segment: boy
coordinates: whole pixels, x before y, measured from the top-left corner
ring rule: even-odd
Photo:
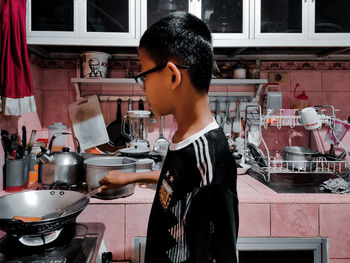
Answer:
[[[153,111],[158,115],[173,114],[178,124],[178,129],[172,139],[161,172],[139,173],[124,173],[114,170],[99,182],[106,185],[101,188],[119,187],[128,183],[141,182],[158,183],[148,224],[145,263],[179,263],[206,262],[227,263],[236,262],[236,241],[238,230],[238,204],[236,188],[236,164],[230,152],[226,137],[213,118],[208,104],[208,91],[212,74],[213,56],[210,30],[200,19],[187,13],[178,13],[162,19],[150,27],[141,38],[139,48],[139,55],[142,73],[134,77],[145,93]]]

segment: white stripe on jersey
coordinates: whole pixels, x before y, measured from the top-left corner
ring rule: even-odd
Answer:
[[[202,136],[204,143],[205,147],[203,148],[205,148],[205,152],[207,163],[207,168],[209,179],[209,185],[212,181],[213,177],[213,171],[211,159],[209,152],[209,145],[207,140],[205,136]]]
[[[196,157],[197,163],[197,167],[201,175],[202,179],[201,184],[200,182],[200,187],[203,187],[201,186],[206,185],[206,179],[205,175],[201,166],[201,162],[199,158],[198,148],[197,143],[197,141],[196,141],[193,143]]]
[[[202,183],[201,181],[200,187],[210,184],[213,178],[213,169],[210,155],[209,150],[209,145],[207,140],[204,135],[199,138],[193,143],[197,162],[197,166],[202,178]],[[197,142],[198,144],[200,146],[197,146]]]

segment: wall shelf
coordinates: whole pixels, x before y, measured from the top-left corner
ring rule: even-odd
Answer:
[[[132,78],[71,78],[71,82],[74,83],[75,88],[77,97],[77,99],[81,99],[81,86],[96,85],[105,85],[122,86],[126,86],[130,85],[133,86],[137,86],[136,81]],[[263,85],[264,84],[268,83],[268,79],[212,79],[211,86],[250,86],[254,85],[258,87],[257,88],[254,98],[255,99],[259,98]],[[240,92],[239,96],[243,96],[240,94],[243,92]],[[214,97],[216,95],[213,93]]]

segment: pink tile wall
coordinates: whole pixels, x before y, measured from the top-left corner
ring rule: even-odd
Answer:
[[[304,89],[309,99],[309,106],[324,105],[333,105],[337,110],[336,117],[342,120],[347,120],[350,115],[350,109],[349,105],[350,97],[350,91],[349,87],[350,83],[350,70],[339,70],[334,71],[328,70],[291,70],[287,72],[289,76],[289,83],[283,83],[283,107],[288,108],[292,106],[294,99],[294,88],[298,82],[300,86],[295,94],[299,95]],[[276,128],[272,128],[265,131],[263,134],[268,146],[271,151],[281,151],[283,147],[289,145],[308,146],[308,132],[301,128],[296,128],[293,132],[289,128],[278,130]],[[312,139],[312,147],[324,151],[328,151],[330,146],[324,142],[324,137],[325,133],[320,130],[317,139],[313,134]],[[349,135],[347,135],[343,140],[344,144],[350,149],[350,139],[348,139]],[[267,71],[263,71],[262,76],[266,75]]]
[[[34,91],[37,107],[37,113],[29,113],[19,118],[10,118],[1,117],[0,120],[1,127],[9,127],[15,130],[20,130],[22,125],[26,125],[29,139],[31,129],[38,129],[37,137],[48,137],[48,131],[47,126],[56,122],[60,121],[67,126],[67,131],[71,132],[71,124],[67,109],[68,104],[76,100],[76,96],[74,86],[69,79],[76,77],[79,72],[75,69],[61,69],[41,68],[31,63],[31,68]],[[296,83],[301,84],[298,93],[304,89],[309,97],[309,105],[332,104],[338,109],[337,116],[341,119],[347,119],[350,114],[348,104],[350,100],[350,70],[299,70],[300,66],[296,61],[290,70],[280,70],[288,73],[288,81],[281,86],[283,93],[283,108],[290,108],[294,100],[294,96],[293,91]],[[299,128],[292,131],[288,128],[280,130],[273,128],[264,131],[264,136],[271,151],[282,151],[283,146],[290,145],[297,145],[308,146],[308,136],[303,128]],[[136,87],[131,87],[127,86],[123,87],[103,86],[88,86],[84,87],[83,95],[102,94],[129,95],[144,95],[141,90]],[[116,102],[101,102],[101,107],[106,125],[116,118]],[[253,87],[211,87],[210,91],[224,92],[231,91],[253,91]],[[149,139],[152,145],[159,135],[159,118],[157,123],[150,125]],[[170,138],[174,131],[172,128],[177,128],[172,117],[166,117],[165,136]],[[328,150],[330,146],[323,142],[323,135],[317,138],[313,137],[312,143],[313,147]],[[109,77],[125,77],[126,72],[121,65],[109,71]],[[261,72],[261,78],[267,78],[269,72],[276,72],[274,68],[273,70],[266,69]],[[66,142],[69,147],[74,148],[73,138],[67,138]],[[233,102],[230,109],[232,118],[235,114],[235,105]],[[123,102],[122,107],[122,112],[125,113],[128,107],[127,102]],[[343,140],[349,148],[350,145],[349,134]],[[137,102],[133,102],[133,108],[137,110]],[[282,63],[285,67],[292,63]],[[0,165],[3,159],[0,155]],[[148,109],[147,102],[144,107]]]
[[[144,205],[146,204],[132,204],[126,206],[126,214],[125,221],[126,225],[125,234],[125,259],[131,260],[133,256],[133,250],[132,246],[133,242],[133,237],[141,236],[142,237],[146,236],[147,230],[148,220],[151,208],[150,204]]]
[[[350,206],[349,204],[320,204],[320,235],[329,238],[329,257],[332,258],[344,259],[345,257],[349,262],[350,256],[350,216],[349,212]]]
[[[270,236],[270,204],[239,204],[239,215],[241,223],[239,227],[239,237],[255,237],[260,236],[258,237]]]
[[[124,227],[125,205],[115,205],[117,204],[109,205],[91,205],[91,204],[85,208],[82,213],[78,216],[77,221],[80,222],[104,222],[106,228],[104,236],[104,240],[108,250],[112,252],[114,260],[124,260],[124,238],[125,232]]]
[[[315,237],[319,235],[319,231],[318,227],[319,221],[318,204],[271,204],[271,236],[282,237]]]

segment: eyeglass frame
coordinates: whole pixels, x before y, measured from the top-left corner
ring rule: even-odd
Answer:
[[[141,88],[142,90],[146,89],[143,87],[145,87],[144,83],[146,78],[146,75],[159,71],[166,67],[167,63],[163,63],[163,64],[158,65],[150,69],[135,76],[134,78],[136,82]],[[186,70],[190,69],[190,66],[175,64],[175,66],[181,69],[186,69]]]

